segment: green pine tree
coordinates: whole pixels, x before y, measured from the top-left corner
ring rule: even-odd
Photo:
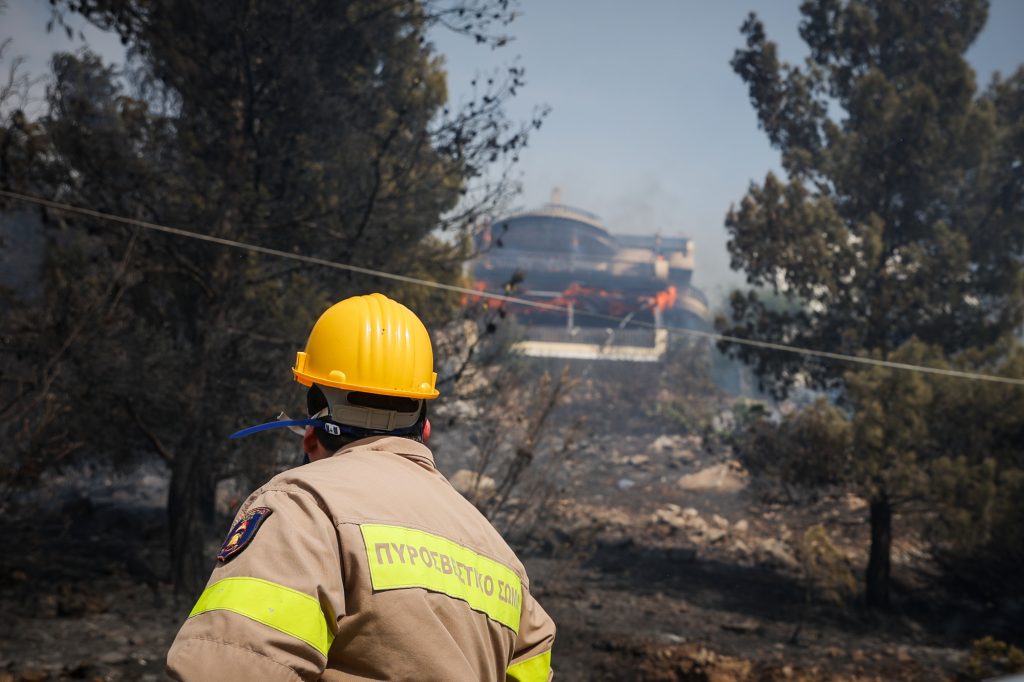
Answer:
[[[465,108],[448,108],[444,63],[427,38],[428,28],[443,23],[482,42],[501,43],[500,29],[513,15],[506,2],[468,0],[458,3],[311,0],[303,3],[115,0],[70,0],[56,5],[120,34],[133,56],[124,79],[90,55],[57,57],[47,114],[40,121],[11,123],[5,128],[4,173],[0,183],[108,212],[193,229],[209,235],[455,283],[461,277],[462,231],[508,196],[514,185],[506,169],[540,120],[514,124],[504,116],[504,104],[524,82],[518,66],[499,75]],[[164,457],[171,471],[169,502],[173,581],[185,593],[200,588],[208,571],[206,544],[223,530],[212,526],[217,481],[252,468],[252,462],[274,467],[273,439],[229,445],[224,438],[238,427],[296,402],[288,368],[320,310],[348,295],[377,289],[403,297],[430,320],[451,311],[455,299],[316,267],[47,211],[40,219],[47,238],[44,312],[25,304],[10,332],[30,342],[32,361],[4,353],[5,398],[20,406],[52,400],[62,414],[80,456],[104,457],[144,446]],[[439,226],[455,233],[449,241],[432,236]]]
[[[982,0],[805,0],[799,30],[811,53],[802,67],[782,64],[755,14],[742,27],[747,46],[737,51],[731,65],[746,83],[761,126],[781,154],[785,180],[770,172],[726,217],[732,266],[745,271],[749,283],[800,303],[796,310],[769,309],[755,292],[733,294],[731,335],[885,359],[920,356],[920,347],[905,347],[914,337],[944,357],[970,347],[990,345],[1019,328],[1024,315],[1024,219],[1021,117],[1024,69],[979,94],[964,55],[985,24],[988,4]],[[848,474],[869,487],[872,543],[866,581],[869,604],[887,605],[893,500],[915,476],[917,439],[926,431],[913,407],[929,401],[930,384],[904,372],[890,381],[876,372],[850,372],[847,365],[722,344],[754,367],[768,389],[781,396],[796,382],[832,390],[854,411],[854,451],[858,469]]]

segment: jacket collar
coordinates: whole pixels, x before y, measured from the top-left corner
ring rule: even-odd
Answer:
[[[361,450],[385,452],[395,454],[428,466],[431,470],[436,468],[432,453],[426,445],[408,438],[392,436],[373,436],[352,442],[335,453],[332,457],[340,456],[355,450]]]

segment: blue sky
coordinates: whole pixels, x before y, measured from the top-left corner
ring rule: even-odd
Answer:
[[[744,86],[728,65],[734,50],[743,43],[738,29],[749,11],[757,11],[785,61],[801,62],[807,53],[797,33],[800,0],[646,0],[627,3],[604,0],[522,0],[522,14],[509,28],[516,40],[495,52],[463,37],[441,32],[434,35],[435,48],[446,56],[450,96],[455,104],[468,93],[470,80],[516,60],[526,68],[527,85],[509,107],[512,117],[526,119],[537,104],[548,104],[553,110],[522,156],[519,170],[524,191],[516,204],[530,208],[547,202],[554,185],[561,188],[563,202],[597,213],[613,231],[689,236],[697,243],[696,281],[716,302],[727,289],[744,283],[741,274],[729,271],[723,218],[731,203],[739,202],[751,181],[760,181],[768,170],[778,168],[778,157],[760,132]],[[982,85],[994,70],[1009,73],[1024,61],[1024,0],[993,0],[988,25],[968,55]],[[0,28],[0,38],[14,37],[13,52],[29,57],[28,68],[41,73],[52,50],[81,46],[60,35],[44,33],[50,5],[42,1],[10,0]],[[87,28],[85,38],[98,53],[117,60],[124,52],[116,38]]]

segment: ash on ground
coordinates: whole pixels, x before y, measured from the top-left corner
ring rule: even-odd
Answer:
[[[541,435],[525,433],[501,442],[486,435],[492,411],[472,398],[455,398],[435,407],[433,448],[439,466],[460,490],[488,512],[525,559],[537,597],[560,626],[553,659],[557,680],[701,680],[721,682],[793,680],[961,680],[971,639],[1011,626],[937,596],[919,579],[928,557],[909,520],[901,520],[894,555],[898,612],[872,613],[858,606],[858,586],[866,559],[865,501],[849,495],[784,506],[763,504],[749,476],[725,445],[681,427],[678,419],[638,409],[628,413],[606,399],[599,383],[585,377],[548,418]],[[169,582],[165,504],[168,474],[156,463],[126,474],[79,471],[23,498],[1,520],[3,549],[0,561],[0,680],[161,680],[165,652],[192,604],[174,600]],[[829,549],[834,575],[816,575],[803,559],[811,531]],[[519,459],[523,467],[515,486],[506,488],[507,465]],[[239,495],[226,486],[220,510],[229,514]],[[488,446],[498,451],[481,472],[481,451]]]

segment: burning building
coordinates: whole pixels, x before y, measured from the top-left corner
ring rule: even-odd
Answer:
[[[657,362],[665,352],[668,338],[667,326],[708,330],[710,317],[704,293],[690,285],[695,261],[692,240],[654,235],[643,236],[611,234],[593,214],[553,202],[538,210],[517,214],[486,224],[477,234],[478,255],[469,265],[477,289],[504,293],[507,284],[515,283],[515,296],[558,308],[505,304],[525,328],[526,337],[517,347],[529,356]]]

